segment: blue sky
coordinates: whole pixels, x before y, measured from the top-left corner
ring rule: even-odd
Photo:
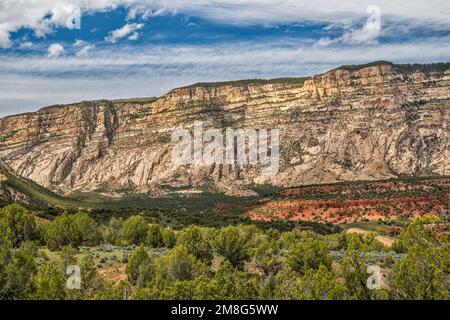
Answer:
[[[0,116],[35,110],[46,105],[75,102],[88,99],[160,96],[172,88],[197,82],[239,79],[313,75],[343,64],[353,64],[381,60],[405,63],[450,62],[450,1],[388,0],[319,0],[313,1],[295,0],[178,0],[166,1],[144,0],[0,0]]]

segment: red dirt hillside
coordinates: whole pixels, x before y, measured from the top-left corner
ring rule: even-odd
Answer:
[[[268,202],[261,206],[248,212],[251,219],[269,221],[278,219],[296,221],[308,221],[342,223],[347,223],[363,221],[410,219],[416,216],[426,214],[441,214],[448,211],[450,202],[449,194],[450,182],[449,178],[438,179],[401,181],[368,182],[292,188],[281,191]]]

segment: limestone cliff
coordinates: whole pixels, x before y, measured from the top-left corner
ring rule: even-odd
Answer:
[[[426,65],[397,65],[381,62],[363,66],[346,66],[309,78],[242,81],[212,84],[199,84],[184,88],[175,89],[159,99],[132,101],[94,101],[68,105],[48,107],[37,112],[7,117],[0,120],[0,159],[17,174],[61,193],[68,193],[77,190],[117,194],[125,192],[156,193],[182,188],[212,187],[223,191],[242,193],[246,185],[266,183],[282,186],[335,182],[345,180],[375,180],[406,175],[450,175],[450,64]],[[251,166],[224,165],[175,167],[171,161],[171,132],[178,127],[191,127],[195,120],[203,121],[205,127],[224,128],[280,128],[281,160],[279,173],[274,176],[262,176],[258,168]]]

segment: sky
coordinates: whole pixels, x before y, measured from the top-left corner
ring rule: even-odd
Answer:
[[[450,1],[446,0],[243,0],[10,0],[0,0],[0,117],[35,110],[48,105],[70,103],[85,100],[159,96],[173,88],[199,82],[315,75],[345,64],[359,64],[380,60],[387,60],[396,63],[450,62]]]

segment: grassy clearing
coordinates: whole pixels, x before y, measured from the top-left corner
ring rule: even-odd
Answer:
[[[120,263],[127,263],[129,258],[135,250],[137,246],[115,246],[106,244],[89,247],[79,247],[74,256],[77,261],[82,261],[85,257],[90,256],[92,257],[97,268],[108,267]],[[45,260],[53,264],[63,264],[62,251],[55,251],[51,250],[46,247],[42,247],[37,250]],[[161,257],[167,254],[168,250],[167,248],[156,248],[146,247],[148,254],[153,257]]]
[[[383,235],[385,233],[393,226],[389,224],[384,222],[378,221],[359,221],[361,222],[348,223],[339,225],[343,230],[347,230],[352,228],[356,228],[361,229],[365,231],[373,231]],[[400,224],[400,221],[395,223]]]

